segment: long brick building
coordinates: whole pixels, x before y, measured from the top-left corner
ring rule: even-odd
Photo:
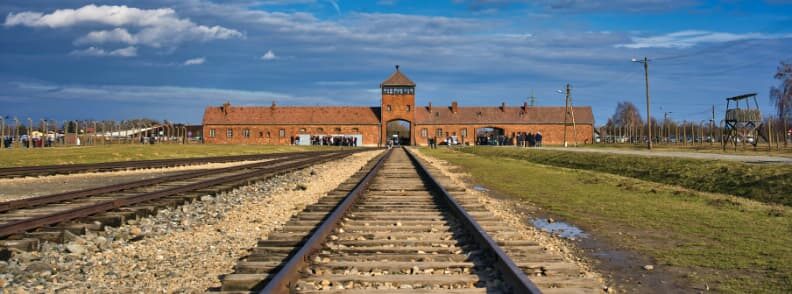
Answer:
[[[270,106],[233,106],[227,103],[221,106],[206,107],[203,118],[204,142],[212,144],[310,144],[309,138],[333,136],[356,137],[359,145],[368,146],[384,145],[389,138],[398,137],[402,144],[427,145],[431,137],[441,141],[453,136],[459,144],[513,144],[519,134],[541,132],[544,144],[562,144],[565,125],[569,142],[588,143],[592,142],[594,121],[591,107],[572,107],[575,123],[574,128],[570,117],[565,121],[565,107],[536,107],[525,104],[518,106],[508,106],[504,103],[494,107],[460,107],[456,101],[444,106],[415,104],[416,84],[397,68],[381,85],[381,102],[379,106],[369,107],[341,106],[281,106],[274,103]]]

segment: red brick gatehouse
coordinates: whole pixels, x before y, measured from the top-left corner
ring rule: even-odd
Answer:
[[[559,106],[508,106],[504,103],[493,107],[462,107],[455,100],[451,105],[443,106],[430,104],[419,106],[415,104],[415,83],[397,68],[381,85],[381,102],[379,106],[368,107],[348,106],[281,106],[274,103],[270,106],[233,106],[229,103],[219,106],[206,107],[203,118],[203,135],[206,144],[292,144],[295,138],[309,136],[354,136],[360,138],[360,145],[369,146],[383,145],[395,134],[404,144],[427,145],[430,138],[436,138],[440,141],[453,136],[459,143],[471,145],[487,141],[484,137],[504,137],[513,141],[518,133],[542,133],[544,144],[562,144],[565,125],[565,107]],[[591,107],[573,107],[575,122],[574,132],[571,120],[567,118],[566,129],[569,143],[575,141],[574,134],[578,143],[592,143],[594,118]]]

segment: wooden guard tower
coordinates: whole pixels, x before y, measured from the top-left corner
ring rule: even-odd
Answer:
[[[724,122],[725,124],[723,131],[723,148],[725,149],[727,143],[733,143],[736,148],[738,142],[748,142],[755,147],[758,142],[758,138],[761,137],[767,141],[767,138],[759,131],[762,126],[762,116],[756,99],[757,93],[752,93],[726,98],[727,104]],[[749,140],[751,137],[753,141]]]

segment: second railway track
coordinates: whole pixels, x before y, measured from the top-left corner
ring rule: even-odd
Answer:
[[[43,176],[61,174],[67,174],[93,172],[103,172],[138,169],[161,168],[193,165],[215,163],[223,163],[241,161],[253,161],[277,158],[278,157],[290,156],[308,152],[291,152],[287,153],[277,153],[208,157],[183,158],[173,159],[143,160],[132,161],[79,164],[55,165],[32,166],[0,168],[0,178],[12,178],[36,176]]]
[[[311,152],[286,154],[279,159],[226,168],[195,171],[163,177],[82,190],[4,202],[0,202],[0,247],[13,247],[25,250],[34,250],[40,240],[57,241],[63,231],[80,232],[93,229],[100,229],[105,225],[120,225],[127,219],[153,213],[160,207],[172,206],[205,194],[229,189],[253,181],[292,171],[328,161],[340,159],[361,150],[351,151]]]
[[[272,233],[237,264],[235,272],[224,277],[220,291],[272,293],[369,293],[373,291],[389,293],[599,293],[603,288],[599,281],[582,273],[578,266],[548,253],[538,244],[521,236],[515,229],[504,224],[501,220],[464,192],[464,188],[450,186],[444,187],[416,157],[402,149],[395,149],[351,178],[336,190],[294,217],[279,231]]]

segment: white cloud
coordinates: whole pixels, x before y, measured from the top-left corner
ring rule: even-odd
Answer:
[[[88,44],[121,43],[129,45],[144,45],[153,47],[174,46],[186,41],[207,41],[219,39],[244,38],[242,32],[220,26],[211,26],[199,25],[186,18],[179,18],[173,9],[168,8],[152,9],[141,9],[124,6],[97,6],[92,4],[76,9],[59,9],[49,14],[29,11],[17,13],[9,13],[4,22],[5,27],[19,26],[57,28],[64,28],[87,24],[95,24],[113,27],[113,29],[93,31],[75,40],[75,44]],[[130,29],[137,30],[130,33]]]
[[[186,60],[186,61],[182,64],[186,66],[193,65],[200,65],[204,63],[205,63],[206,59],[203,57],[199,57],[201,58],[195,58]]]
[[[278,58],[272,50],[268,50],[262,57],[261,55],[261,59],[266,61],[273,60]]]
[[[792,34],[776,34],[748,33],[740,34],[734,33],[716,32],[696,30],[686,30],[657,36],[645,37],[632,37],[632,43],[626,44],[619,44],[615,47],[632,48],[632,49],[649,48],[680,48],[682,49],[692,47],[701,43],[720,43],[744,40],[763,39],[771,39],[792,38]]]
[[[137,56],[137,48],[132,46],[118,49],[114,50],[108,51],[102,48],[92,46],[85,49],[79,50],[75,50],[70,53],[71,55],[84,56],[103,56],[126,57],[132,57]]]

